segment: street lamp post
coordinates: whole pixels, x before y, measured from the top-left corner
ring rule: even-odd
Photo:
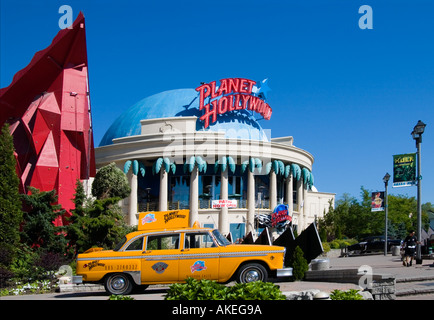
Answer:
[[[387,174],[383,177],[383,181],[385,184],[385,192],[384,197],[385,205],[384,203],[385,213],[385,237],[384,256],[388,255],[387,254],[388,240],[388,191],[387,193],[388,182],[390,178],[390,174],[389,173],[385,173]]]
[[[422,178],[421,173],[421,147],[420,145],[422,141],[422,135],[426,126],[420,119],[413,130],[411,134],[413,138],[416,142],[417,154],[417,235],[418,241],[416,253],[416,264],[422,264],[421,251],[421,240],[422,222],[421,215],[422,217],[421,206],[421,182]]]

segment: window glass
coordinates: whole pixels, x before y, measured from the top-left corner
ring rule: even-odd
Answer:
[[[119,251],[122,246],[124,245],[127,240],[126,236],[125,238],[124,236],[121,241],[117,244],[113,250],[114,251]]]
[[[224,246],[228,245],[231,243],[216,229],[212,231],[212,232],[219,245]]]
[[[143,241],[144,237],[140,237],[131,243],[126,249],[127,251],[138,250],[142,250],[143,246]]]
[[[214,247],[216,246],[212,238],[209,234],[208,232],[197,232],[193,233],[186,233],[185,236],[185,244],[184,248],[187,249],[207,248]]]
[[[148,236],[146,248],[146,250],[163,250],[178,249],[179,247],[179,234],[172,234],[168,235],[166,234],[164,235],[160,235]]]

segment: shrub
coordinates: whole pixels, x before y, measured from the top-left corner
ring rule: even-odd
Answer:
[[[338,249],[340,248],[340,244],[338,240],[332,240],[334,241],[330,242],[330,248],[333,249]]]
[[[10,270],[15,274],[15,277],[23,281],[30,281],[34,280],[35,270],[35,262],[38,258],[38,254],[35,252],[28,246],[24,244],[22,244],[17,247],[17,256],[15,260],[13,260],[10,266]]]
[[[135,300],[134,298],[130,296],[118,295],[111,295],[108,300]]]
[[[208,280],[199,280],[192,278],[187,278],[185,284],[179,284],[177,283],[170,285],[169,289],[165,297],[165,300],[226,300],[228,288],[222,285],[218,284],[214,281]]]
[[[45,270],[46,271],[57,271],[62,265],[66,264],[66,262],[62,255],[58,253],[48,252],[42,252],[37,260],[36,259],[35,265]]]
[[[299,246],[297,246],[294,251],[290,264],[291,267],[292,265],[293,271],[293,277],[295,281],[303,279],[306,271],[308,271],[309,267],[307,261],[304,257],[304,254],[302,250]]]
[[[0,288],[4,288],[9,286],[13,283],[11,283],[11,279],[14,275],[14,273],[4,268],[0,267]]]
[[[271,283],[265,283],[261,281],[246,283],[239,283],[231,287],[227,287],[210,280],[199,280],[192,278],[187,278],[185,284],[171,284],[164,300],[285,300],[285,295],[283,295],[279,289],[279,287]]]
[[[351,289],[347,291],[336,290],[333,290],[330,295],[331,300],[363,300],[363,298],[362,296],[358,294],[358,290],[352,289]]]
[[[0,247],[0,267],[1,265],[5,266],[9,266],[11,263],[13,259],[13,254],[11,248],[2,244]]]
[[[36,294],[41,294],[45,293],[52,292],[56,289],[58,283],[48,280],[39,281],[29,282],[23,284],[19,282],[12,288],[4,289],[0,291],[0,296],[13,295]]]
[[[326,242],[322,242],[322,244],[324,252],[325,253],[329,252],[331,249],[330,245],[328,245],[330,244]]]
[[[228,300],[285,300],[286,296],[282,294],[278,286],[268,282],[256,281],[257,282],[244,283],[246,284],[239,283],[230,288],[228,295]]]
[[[341,249],[349,246],[353,244],[357,243],[357,241],[353,239],[344,239],[340,240],[336,239],[329,243],[331,248],[334,249]]]

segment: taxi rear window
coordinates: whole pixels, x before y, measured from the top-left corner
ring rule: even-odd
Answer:
[[[162,250],[179,249],[179,234],[164,234],[162,235],[158,235],[148,236],[147,240],[146,249],[147,250]]]

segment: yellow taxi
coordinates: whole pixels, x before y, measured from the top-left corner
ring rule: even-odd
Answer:
[[[189,215],[189,210],[174,210],[172,211],[150,212],[140,213],[139,218],[138,231],[129,234],[112,250],[104,250],[100,248],[92,248],[77,257],[77,273],[79,280],[74,282],[93,283],[103,283],[108,294],[123,295],[130,294],[135,287],[145,288],[152,284],[165,284],[183,282],[189,277],[214,280],[224,283],[233,280],[243,283],[260,280],[267,281],[268,277],[292,276],[292,268],[284,268],[285,248],[279,246],[244,244],[231,244],[217,229],[201,228],[195,223],[193,227],[188,227]]]

